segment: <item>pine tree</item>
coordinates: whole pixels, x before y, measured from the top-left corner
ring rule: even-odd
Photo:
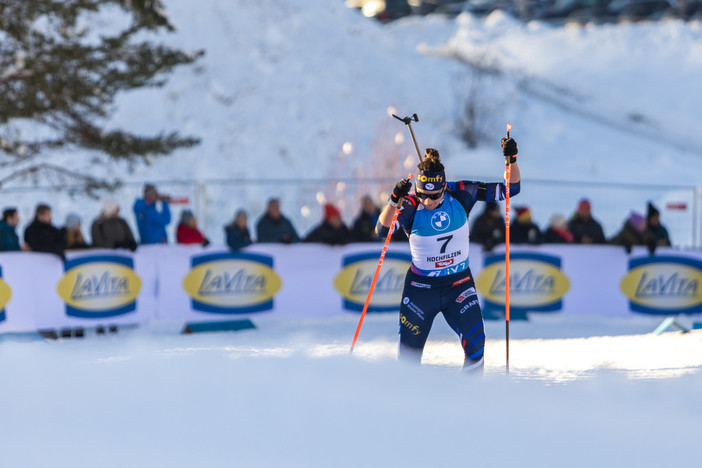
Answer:
[[[132,170],[138,163],[148,163],[152,157],[167,155],[179,148],[190,147],[199,143],[198,138],[181,136],[176,132],[147,136],[105,126],[117,94],[139,88],[162,86],[175,67],[192,63],[204,53],[200,51],[189,53],[144,41],[144,31],[173,31],[174,27],[166,17],[160,0],[0,0],[0,187],[13,180],[31,177],[34,181],[47,180],[94,194],[97,189],[116,188],[121,182],[115,177],[98,177],[75,168],[88,166],[77,161],[66,168],[51,161],[51,154],[71,152],[96,162],[112,160],[125,161]],[[96,29],[89,21],[91,14],[103,14],[107,11],[129,20],[125,30],[107,33]]]

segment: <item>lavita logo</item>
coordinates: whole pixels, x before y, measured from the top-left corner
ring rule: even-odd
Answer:
[[[266,279],[264,275],[258,274],[252,274],[248,272],[242,267],[233,271],[217,271],[217,268],[208,267],[198,289],[198,294],[203,297],[208,296],[213,297],[218,295],[237,294],[258,294],[265,291],[266,285]]]
[[[620,289],[629,300],[630,310],[639,313],[667,315],[674,314],[693,314],[702,312],[702,292],[699,287],[702,282],[702,261],[690,258],[670,256],[632,258],[629,262],[629,270],[620,283]]]
[[[9,301],[11,297],[11,290],[9,286],[2,278],[2,266],[0,266],[0,322],[6,320],[6,316],[5,307]]]
[[[334,280],[335,289],[342,295],[342,305],[344,309],[354,311],[362,311],[378,265],[378,252],[347,255],[342,260],[342,269],[337,275]],[[375,285],[373,294],[367,310],[378,312],[394,311],[399,310],[405,275],[411,263],[411,256],[405,253],[387,252],[377,279]]]
[[[562,309],[562,299],[570,287],[570,281],[561,271],[561,261],[559,257],[549,255],[524,252],[518,252],[510,255],[510,309],[517,312],[538,311],[557,311]],[[485,258],[485,267],[476,280],[476,286],[485,299],[485,308],[504,308],[506,292],[506,269],[503,255],[490,255]]]
[[[136,310],[136,299],[141,288],[141,281],[134,271],[132,258],[119,255],[98,255],[94,256],[85,256],[67,260],[64,265],[65,274],[57,284],[57,292],[66,304],[66,314],[73,317],[92,318],[110,317],[125,314]]]
[[[183,280],[183,288],[190,297],[193,310],[211,313],[236,314],[257,312],[273,309],[273,297],[280,290],[282,283],[280,278],[273,269],[273,258],[267,255],[244,253],[218,253],[195,256],[190,260],[192,267]]]

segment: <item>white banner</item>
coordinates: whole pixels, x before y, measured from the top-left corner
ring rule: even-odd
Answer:
[[[0,254],[0,333],[141,323],[154,319],[193,323],[222,321],[266,315],[315,317],[361,312],[373,279],[382,247],[378,242],[335,247],[315,244],[255,244],[235,254],[222,247],[159,245],[141,247],[136,251],[96,249],[68,252],[66,262],[51,254],[15,252]],[[539,246],[512,246],[510,262],[510,316],[525,318],[531,313],[628,317],[643,314],[665,316],[683,314],[702,315],[702,252],[659,248],[653,256],[644,248],[635,248],[631,254],[616,246],[547,245]],[[471,245],[470,263],[486,318],[504,316],[505,274],[504,250],[483,253],[479,245]],[[390,245],[378,276],[368,311],[374,313],[398,311],[405,273],[410,264],[408,243]]]
[[[329,316],[345,312],[345,307],[360,311],[378,262],[381,248],[380,244],[356,244],[344,247],[335,247],[313,244],[284,245],[278,244],[254,244],[242,252],[232,253],[225,249],[184,246],[174,246],[160,253],[157,260],[157,274],[160,280],[157,314],[158,318],[175,318],[187,321],[215,321],[245,316],[250,318],[260,314],[291,316]],[[401,298],[402,281],[409,264],[407,243],[389,247],[373,297],[371,310],[396,310]],[[354,264],[343,266],[343,261],[350,257],[352,261],[360,255],[361,268],[353,271]],[[340,292],[336,287],[349,289]]]
[[[702,251],[682,251],[669,248],[658,248],[653,256],[643,247],[635,247],[629,255],[622,247],[602,245],[595,246],[573,245],[545,245],[541,246],[514,246],[510,253],[510,311],[520,313],[535,312],[622,317],[643,314],[667,316],[681,314],[702,315]],[[481,265],[472,264],[483,309],[504,309],[504,250],[491,254],[482,254]]]
[[[61,306],[60,299],[48,289],[50,284],[56,285],[63,274],[61,260],[55,255],[39,253],[10,252],[0,254],[0,332],[11,332],[34,331],[51,322],[51,315],[45,316],[42,311],[57,311]]]

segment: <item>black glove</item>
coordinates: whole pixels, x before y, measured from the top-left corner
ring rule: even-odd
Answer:
[[[413,184],[407,179],[403,179],[397,183],[393,190],[391,197],[391,202],[395,205],[398,203],[400,198],[407,196]]]
[[[505,158],[510,157],[510,163],[516,162],[516,155],[518,154],[518,150],[516,141],[512,138],[504,138],[504,136],[501,140],[502,151]]]

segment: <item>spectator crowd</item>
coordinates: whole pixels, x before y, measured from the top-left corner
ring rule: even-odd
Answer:
[[[514,207],[515,219],[510,220],[510,244],[599,244],[622,245],[629,254],[634,246],[646,246],[652,255],[658,246],[672,246],[667,229],[661,223],[659,210],[649,201],[646,215],[633,211],[627,216],[620,231],[610,238],[606,238],[601,224],[592,214],[592,205],[588,199],[580,199],[573,214],[568,218],[559,213],[551,216],[549,223],[543,230],[532,221],[530,207],[523,205]],[[476,219],[471,230],[471,240],[481,244],[485,250],[490,250],[496,245],[505,242],[505,221],[497,203],[486,204],[485,211]]]
[[[167,228],[172,222],[170,197],[159,193],[154,184],[145,184],[142,196],[135,201],[132,208],[136,221],[138,241],[125,218],[121,216],[118,201],[104,200],[100,212],[90,225],[91,244],[84,238],[81,214],[68,213],[61,228],[54,225],[51,207],[43,202],[35,207],[34,217],[24,230],[22,243],[17,232],[20,220],[17,208],[9,207],[4,209],[0,226],[0,251],[31,251],[52,253],[64,259],[66,250],[93,248],[128,249],[134,252],[138,245],[169,243]],[[587,199],[581,199],[569,219],[561,214],[554,214],[543,229],[533,222],[530,206],[518,205],[512,208],[510,223],[510,244],[610,244],[623,246],[629,253],[634,246],[646,246],[652,255],[658,246],[671,246],[671,241],[667,230],[661,222],[659,210],[649,201],[646,215],[633,211],[627,216],[619,232],[607,240],[600,223],[592,214],[592,203]],[[255,239],[248,226],[249,218],[245,209],[237,210],[232,221],[223,227],[224,240],[231,250],[239,250],[255,242],[291,244],[302,242],[341,245],[354,242],[383,242],[377,236],[375,229],[380,210],[371,197],[365,194],[360,200],[358,213],[349,226],[344,223],[341,212],[333,203],[323,205],[323,218],[301,238],[290,219],[282,214],[280,199],[269,198],[265,211],[255,222]],[[506,231],[503,211],[498,203],[484,203],[484,211],[474,215],[470,229],[471,242],[480,244],[486,252],[505,242]],[[183,209],[178,220],[175,239],[178,244],[210,245],[210,241],[199,229],[197,219],[191,209]],[[408,241],[406,234],[400,229],[393,234],[393,241]]]

